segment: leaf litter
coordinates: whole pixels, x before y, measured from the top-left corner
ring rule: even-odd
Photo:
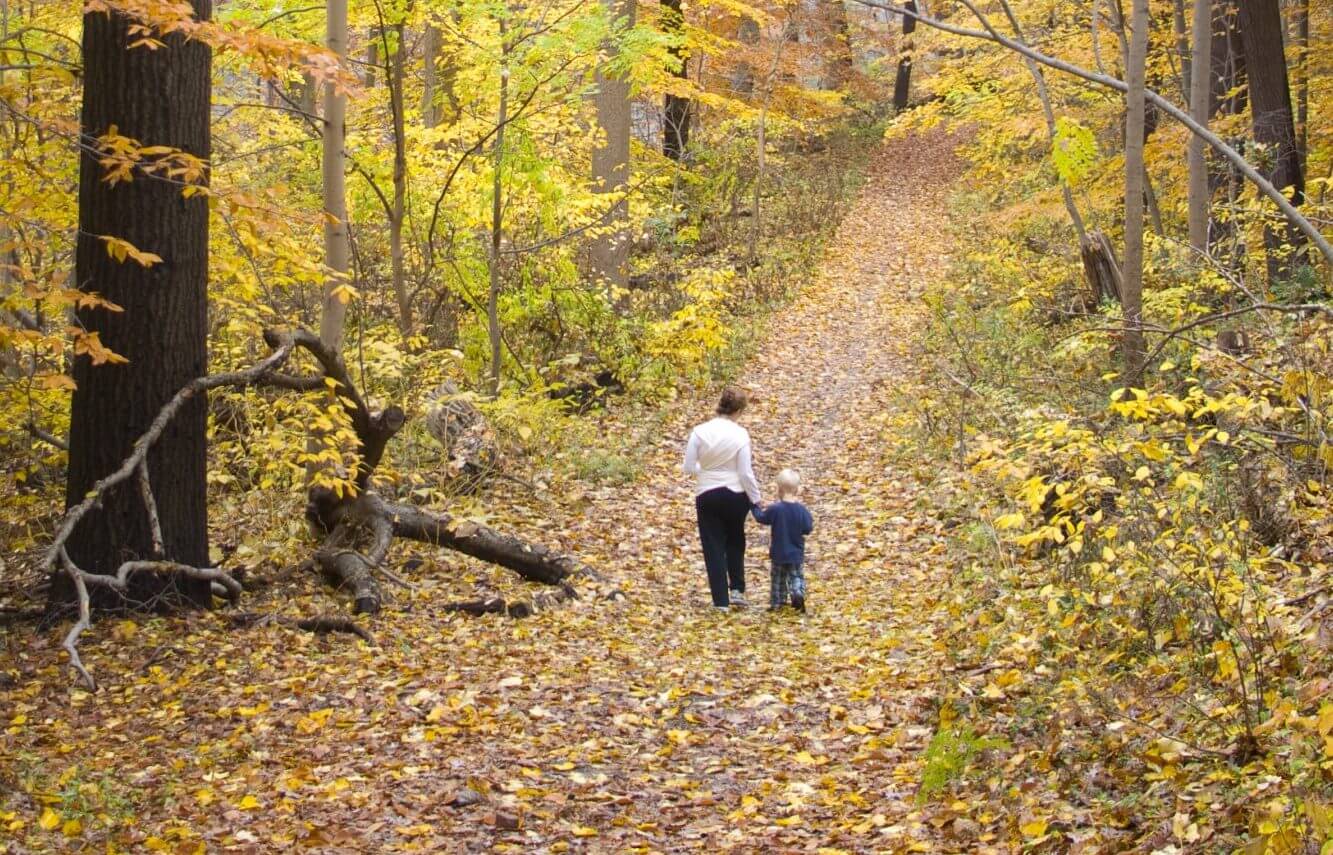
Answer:
[[[270,625],[235,631],[221,617],[139,618],[90,635],[85,644],[104,689],[92,695],[69,683],[53,629],[33,639],[6,638],[16,679],[1,691],[0,828],[18,851],[92,844],[111,851],[263,851],[291,847],[329,851],[971,851],[994,839],[962,808],[926,810],[914,798],[939,713],[944,624],[936,614],[949,561],[945,527],[921,495],[923,481],[892,458],[894,435],[923,318],[923,283],[949,264],[945,193],[961,167],[942,131],[888,143],[876,156],[865,189],[831,243],[817,277],[773,319],[741,382],[756,399],[744,419],[756,442],[756,468],[766,485],[783,466],[801,470],[817,527],[808,552],[809,613],[766,613],[766,543],[753,536],[747,559],[752,609],[719,615],[710,610],[687,483],[677,469],[682,436],[712,410],[710,397],[680,403],[651,426],[639,482],[556,497],[558,507],[515,508],[524,524],[600,569],[625,592],[621,600],[585,597],[521,621],[442,612],[442,578],[477,580],[486,572],[456,556],[431,556],[410,590],[369,626],[380,643],[318,637]],[[608,416],[607,433],[645,430],[624,414]]]

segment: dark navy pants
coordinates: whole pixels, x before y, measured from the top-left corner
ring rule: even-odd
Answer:
[[[743,492],[735,492],[725,487],[718,487],[696,496],[696,507],[699,531],[713,604],[724,608],[730,605],[729,589],[745,593],[744,556],[746,545],[745,523],[751,507],[749,497]]]

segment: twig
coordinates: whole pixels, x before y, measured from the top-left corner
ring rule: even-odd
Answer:
[[[68,451],[69,447],[67,441],[43,429],[37,425],[35,421],[30,421],[25,424],[26,431],[35,438],[52,446],[62,451]]]

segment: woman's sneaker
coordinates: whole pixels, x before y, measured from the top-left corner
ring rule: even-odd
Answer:
[[[729,593],[730,604],[738,608],[747,608],[749,604],[743,593],[732,589]]]

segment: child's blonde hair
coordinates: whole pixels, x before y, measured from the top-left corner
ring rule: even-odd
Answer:
[[[800,492],[801,484],[801,480],[799,475],[795,470],[788,468],[781,471],[778,475],[776,481],[778,494],[780,498],[795,495]]]

